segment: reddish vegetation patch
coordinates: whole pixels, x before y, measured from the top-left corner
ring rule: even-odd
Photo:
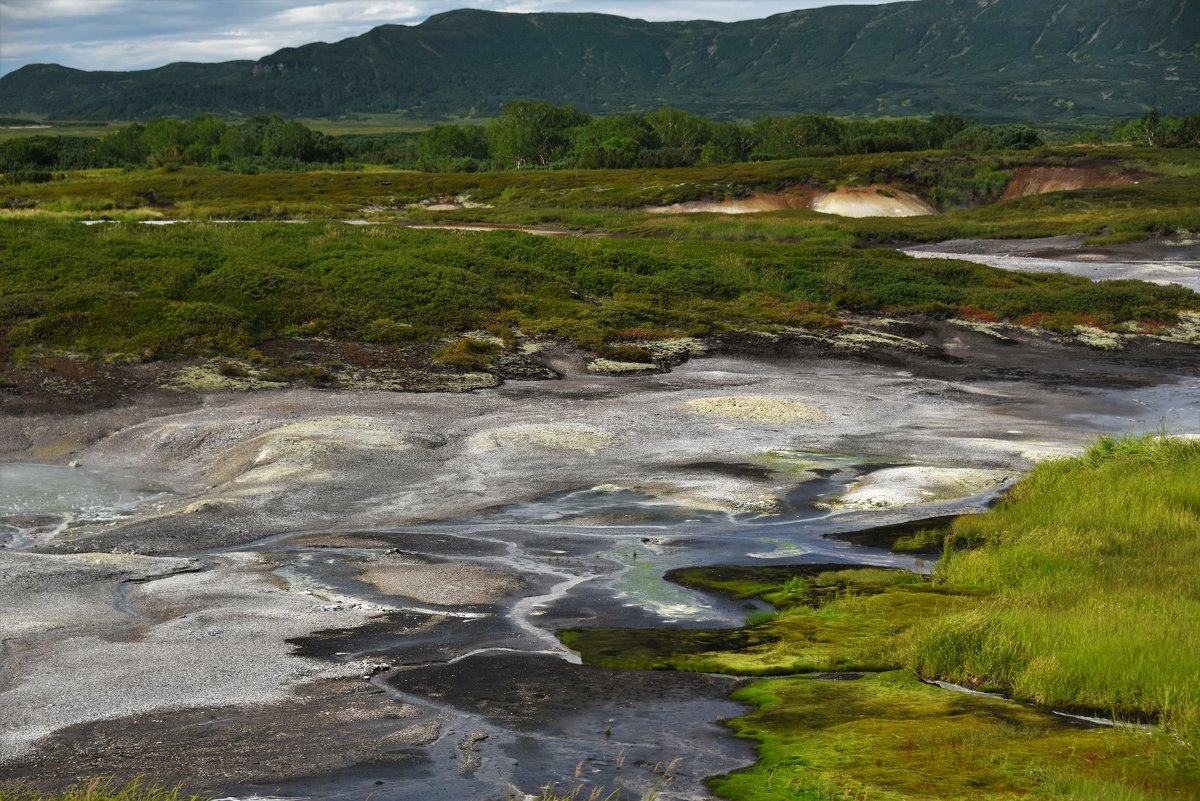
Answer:
[[[1134,174],[1106,172],[1096,167],[1023,167],[1016,170],[1002,198],[1004,200],[1052,192],[1076,190],[1137,183],[1143,176]]]
[[[974,306],[963,305],[958,307],[957,318],[964,320],[979,322],[994,323],[999,322],[999,317],[993,312]]]

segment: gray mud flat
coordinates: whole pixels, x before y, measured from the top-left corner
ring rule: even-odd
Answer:
[[[56,492],[35,498],[37,481],[0,513],[0,709],[0,779],[23,779],[50,790],[93,775],[144,775],[222,794],[413,801],[519,797],[544,785],[650,789],[677,759],[665,798],[705,798],[704,777],[746,765],[753,753],[718,723],[743,711],[727,697],[736,682],[724,677],[591,669],[559,644],[554,631],[577,626],[737,625],[748,610],[735,601],[693,593],[662,578],[671,569],[700,564],[860,563],[927,569],[920,557],[900,557],[853,536],[854,531],[982,510],[1037,459],[1073,452],[1102,432],[1200,433],[1200,356],[1192,346],[1134,343],[1117,353],[1032,337],[1003,342],[980,332],[937,326],[911,333],[940,357],[900,353],[873,360],[800,356],[781,342],[752,356],[747,343],[727,342],[724,355],[691,361],[669,373],[625,378],[590,375],[568,356],[553,364],[563,381],[519,383],[465,395],[295,391],[217,394],[76,415],[30,413],[0,420],[8,465],[58,461]],[[122,477],[118,487],[82,485],[107,475]]]

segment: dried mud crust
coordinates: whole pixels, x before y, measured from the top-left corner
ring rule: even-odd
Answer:
[[[851,359],[877,365],[895,366],[923,377],[977,381],[1004,380],[1029,380],[1051,385],[1062,384],[1103,387],[1137,386],[1158,381],[1155,370],[1190,372],[1200,368],[1200,348],[1182,336],[1111,335],[1120,338],[1120,350],[1109,347],[1109,337],[1097,342],[1094,328],[1063,334],[1003,324],[980,324],[915,316],[898,319],[850,319],[846,327],[827,332],[788,328],[777,332],[740,331],[721,335],[712,341],[711,353],[798,362],[810,359]],[[1193,318],[1187,317],[1179,330],[1185,330]]]
[[[300,386],[337,390],[370,390],[400,392],[464,392],[495,387],[506,381],[556,380],[561,374],[541,362],[534,353],[506,353],[488,370],[463,371],[439,364],[432,359],[434,344],[406,347],[315,339],[286,339],[263,343],[253,359],[230,357],[137,363],[96,361],[65,355],[49,356],[33,367],[0,372],[0,414],[68,413],[133,404],[151,397],[160,404],[194,405],[202,394],[223,391],[268,391]]]
[[[115,776],[120,783],[142,775],[152,766],[154,779],[169,785],[177,781],[190,788],[219,787],[336,770],[356,764],[394,762],[401,765],[414,761],[410,748],[434,741],[440,733],[439,721],[411,705],[396,702],[379,689],[356,678],[317,682],[298,689],[295,698],[276,704],[186,709],[76,725],[61,730],[39,742],[37,751],[18,764],[7,766],[0,775],[5,781],[25,780],[43,787],[58,787],[98,775]]]
[[[1188,385],[1131,349],[1113,354],[1014,332],[1015,346],[935,321],[856,321],[850,323],[922,345],[884,348],[898,366],[875,367],[860,355],[797,334],[770,342],[778,356],[744,358],[719,352],[665,374],[620,378],[588,374],[583,356],[565,349],[542,355],[564,380],[517,384],[457,396],[302,389],[189,395],[190,408],[145,406],[4,419],[10,461],[28,460],[48,443],[83,449],[70,458],[89,468],[153,475],[180,493],[172,507],[122,525],[73,531],[48,550],[197,554],[220,565],[212,570],[139,585],[126,596],[147,613],[170,614],[202,654],[214,654],[231,673],[192,669],[195,651],[140,658],[137,663],[164,667],[137,686],[125,661],[112,670],[113,656],[127,647],[102,638],[90,652],[49,632],[56,657],[11,672],[13,683],[36,684],[40,692],[5,696],[8,719],[39,713],[67,687],[105,702],[97,718],[114,708],[95,688],[140,698],[172,680],[184,702],[205,704],[205,712],[176,712],[179,702],[130,710],[125,721],[88,723],[78,716],[37,746],[41,762],[0,768],[0,775],[61,777],[138,769],[168,776],[185,759],[230,753],[231,783],[348,772],[357,764],[389,766],[413,787],[412,770],[446,779],[445,755],[487,720],[555,734],[532,743],[565,742],[558,769],[533,751],[520,751],[497,730],[478,746],[483,760],[520,759],[521,787],[571,773],[581,754],[569,731],[586,731],[597,748],[678,736],[681,753],[696,753],[696,724],[730,713],[688,703],[687,679],[595,673],[539,657],[476,656],[450,665],[425,664],[488,648],[546,648],[547,642],[497,616],[453,618],[434,631],[425,612],[374,614],[343,601],[278,593],[279,568],[309,564],[340,593],[381,605],[380,590],[360,581],[363,565],[393,567],[405,583],[446,569],[411,552],[506,564],[517,579],[494,574],[488,598],[545,596],[568,575],[609,575],[611,542],[588,541],[579,532],[540,539],[517,513],[491,540],[482,535],[475,513],[614,482],[676,493],[670,498],[758,496],[767,489],[757,458],[781,449],[921,459],[937,464],[1020,469],[1028,451],[1049,445],[1068,449],[1123,413],[1157,419],[1168,404],[1189,410]],[[407,746],[392,740],[431,732],[427,718],[362,718],[363,731],[385,744],[358,748],[330,707],[304,700],[319,672],[288,679],[267,657],[316,669],[359,658],[415,666],[388,675],[446,714],[469,718],[444,745]],[[607,625],[650,624],[647,611],[596,606],[609,598],[593,581],[537,619],[542,630],[592,621]],[[682,412],[688,400],[751,397],[815,403],[828,419],[756,414],[734,417]],[[227,548],[298,530],[320,554],[302,559],[280,540],[263,545],[277,555],[262,564]],[[261,641],[272,608],[305,625],[289,633],[273,620],[268,632],[288,637],[265,657],[247,648]],[[383,550],[383,554],[348,554],[338,569],[328,567],[329,547]],[[248,633],[226,651],[216,651],[210,628],[233,633]],[[418,529],[403,530],[410,522],[454,518],[463,529]],[[111,607],[110,582],[96,580],[93,606]],[[256,683],[234,696],[228,686],[250,673]],[[95,614],[70,612],[77,625],[96,627]],[[1178,345],[1194,376],[1198,350]],[[328,737],[304,740],[310,723],[323,725]],[[697,683],[701,703],[724,695]],[[1104,390],[1080,390],[1080,378],[1095,378]],[[714,763],[715,746],[698,760],[707,773]],[[211,623],[193,613],[209,607],[220,612]],[[539,694],[570,684],[563,700]],[[1004,382],[998,377],[1020,371],[1035,378]],[[247,704],[250,723],[241,723],[234,704]],[[617,718],[612,742],[603,734],[607,718]],[[932,348],[960,355],[954,359],[929,358]],[[33,654],[41,641],[26,637],[19,645]],[[441,762],[413,764],[431,750]],[[211,730],[214,746],[192,743]],[[64,557],[37,553],[42,563]]]

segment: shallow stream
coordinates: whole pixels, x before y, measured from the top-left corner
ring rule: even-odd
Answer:
[[[421,721],[436,723],[440,735],[432,743],[410,748],[411,762],[402,766],[363,764],[353,770],[242,787],[242,792],[306,797],[436,801],[488,797],[506,786],[515,798],[557,778],[565,787],[622,785],[640,794],[661,780],[653,769],[679,759],[664,798],[701,798],[705,776],[731,771],[753,759],[749,744],[732,738],[719,722],[747,711],[727,698],[736,678],[652,671],[620,671],[578,666],[578,657],[560,645],[553,632],[570,627],[737,626],[758,604],[725,600],[685,589],[662,578],[669,569],[702,564],[766,564],[778,561],[871,564],[922,570],[929,566],[919,558],[845,543],[824,535],[923,517],[983,510],[997,491],[909,509],[833,513],[813,507],[812,501],[834,494],[881,465],[875,459],[804,453],[807,462],[826,463],[821,475],[799,482],[776,514],[701,511],[660,497],[604,486],[559,493],[456,520],[351,534],[375,541],[375,547],[336,547],[338,538],[309,532],[278,537],[247,547],[270,561],[283,581],[326,602],[386,610],[385,621],[350,631],[328,632],[297,642],[302,654],[345,662],[368,659],[382,669],[370,681],[395,699],[422,709]],[[523,578],[526,588],[490,604],[455,603],[453,598],[406,600],[363,581],[364,571],[394,562],[410,565],[469,565]],[[711,470],[754,469],[752,465],[712,464]]]
[[[0,513],[6,517],[0,557],[4,668],[0,673],[0,742],[29,748],[18,760],[0,761],[0,775],[67,784],[79,775],[152,774],[171,781],[210,782],[227,795],[389,801],[521,798],[552,781],[564,790],[623,784],[632,798],[661,781],[661,767],[681,758],[663,800],[706,797],[703,780],[750,763],[753,749],[720,723],[747,711],[728,696],[739,679],[663,671],[618,671],[580,665],[554,633],[576,627],[735,626],[761,606],[693,592],[663,579],[674,568],[716,564],[847,563],[929,570],[922,560],[828,536],[984,509],[1006,485],[1004,480],[934,501],[933,484],[899,487],[929,493],[927,501],[893,508],[831,509],[830,500],[867,485],[882,498],[927,468],[1015,476],[1032,458],[1071,452],[1104,431],[1200,432],[1196,375],[1155,374],[1114,386],[1076,385],[1060,358],[1053,381],[952,382],[859,363],[761,363],[718,357],[684,365],[671,374],[621,380],[590,375],[457,397],[379,393],[240,393],[133,425],[79,454],[82,465],[134,464],[189,489],[183,497],[159,494],[166,488],[81,469],[9,464],[0,475]],[[823,422],[750,421],[687,414],[687,401],[733,394],[810,400],[828,411]],[[610,448],[571,450],[545,431],[609,435]],[[445,431],[434,446],[405,432]],[[325,450],[292,448],[304,436]]]
[[[701,564],[760,564],[783,561],[866,563],[923,570],[922,560],[830,539],[824,535],[921,517],[981,510],[997,491],[908,509],[832,513],[812,505],[889,463],[866,457],[805,453],[791,455],[809,467],[773,514],[703,510],[671,499],[605,485],[563,492],[450,521],[370,531],[295,533],[197,555],[204,562],[251,554],[269,564],[280,585],[329,608],[361,608],[380,615],[366,627],[329,631],[295,641],[299,654],[347,664],[366,660],[376,666],[364,677],[397,701],[420,708],[404,725],[429,724],[438,734],[430,743],[405,747],[396,758],[317,775],[287,776],[225,789],[241,797],[262,796],[431,801],[489,797],[496,792],[535,793],[547,780],[643,791],[658,785],[665,765],[677,760],[665,798],[699,798],[705,776],[731,771],[753,759],[749,744],[733,739],[719,722],[747,711],[727,698],[735,678],[650,671],[620,671],[578,666],[578,658],[559,643],[554,631],[571,626],[736,626],[757,606],[689,591],[662,578],[670,569]],[[43,520],[42,527],[7,528],[11,550],[33,548],[76,523],[117,520],[160,498],[163,489],[76,469],[17,464],[0,466],[0,494],[8,520]],[[440,598],[421,569],[449,566],[449,570],[478,567],[480,576],[517,576],[523,586],[487,602],[461,602],[452,592]],[[379,588],[363,577],[376,569],[412,570],[410,586]],[[118,610],[143,623],[137,597],[124,582],[117,587]],[[687,469],[751,473],[763,467],[713,462]]]
[[[903,249],[908,255],[918,258],[960,259],[1014,272],[1061,273],[1097,281],[1118,280],[1139,280],[1162,285],[1175,284],[1200,292],[1200,262],[1195,247],[1181,248],[1178,254],[1110,256],[1097,253],[1060,251],[1050,248],[1043,255],[1031,249],[1028,242],[1007,243],[1001,240],[954,241]],[[1044,241],[1053,243],[1066,237]]]
[[[169,493],[165,489],[136,478],[52,465],[14,463],[0,464],[0,548],[26,548],[48,541],[72,525],[115,523],[132,515],[146,502],[167,497]]]

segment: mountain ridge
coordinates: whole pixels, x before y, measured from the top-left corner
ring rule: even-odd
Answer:
[[[443,12],[416,26],[385,25],[334,43],[317,42],[283,49],[259,59],[212,63],[178,62],[148,70],[87,72],[57,65],[29,65],[0,78],[0,112],[42,114],[57,118],[114,119],[211,112],[231,116],[273,112],[310,117],[402,111],[414,117],[432,119],[494,114],[507,99],[534,98],[571,104],[594,113],[617,113],[673,105],[714,116],[733,117],[815,111],[846,115],[900,116],[950,111],[989,120],[1040,120],[1064,115],[1110,119],[1138,114],[1151,105],[1176,114],[1200,108],[1200,4],[1181,0],[916,0],[883,5],[832,6],[731,23],[700,21],[656,23],[610,15],[565,13],[513,14],[472,9]]]

